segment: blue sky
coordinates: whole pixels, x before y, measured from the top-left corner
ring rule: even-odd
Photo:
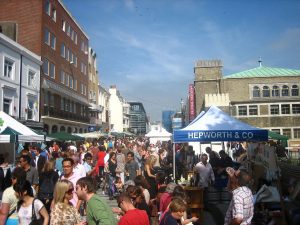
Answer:
[[[162,110],[179,110],[181,98],[186,99],[188,92],[188,84],[193,82],[194,76],[193,69],[196,61],[206,59],[220,59],[223,63],[223,74],[225,75],[253,68],[258,66],[258,58],[262,56],[263,66],[300,69],[300,0],[294,0],[85,0],[62,0],[68,9],[90,38],[90,45],[97,53],[100,83],[107,88],[112,84],[116,84],[122,96],[128,101],[139,101],[143,103],[151,121],[161,120]]]

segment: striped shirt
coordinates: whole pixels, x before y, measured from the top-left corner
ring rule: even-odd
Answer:
[[[227,211],[226,213],[224,225],[226,225],[230,224],[233,219],[237,218],[241,218],[243,219],[241,225],[250,225],[253,215],[254,207],[253,200],[253,196],[251,191],[248,187],[242,186],[244,187],[238,187],[237,189],[233,190],[233,196]]]

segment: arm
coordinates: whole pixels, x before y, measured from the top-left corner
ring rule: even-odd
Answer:
[[[9,203],[2,203],[0,210],[0,225],[4,225],[6,224],[6,220],[9,213],[10,205]]]
[[[43,224],[44,225],[48,225],[49,223],[49,215],[45,207],[44,208],[43,206],[39,212],[44,219]]]
[[[231,221],[230,225],[238,225],[242,223],[243,219],[239,217],[237,218],[233,218]]]
[[[78,200],[77,204],[75,208],[78,210],[80,209],[80,206],[82,202],[82,200]]]
[[[156,177],[152,174],[151,173],[149,165],[145,165],[145,168],[147,173],[149,177],[154,177],[154,178]]]

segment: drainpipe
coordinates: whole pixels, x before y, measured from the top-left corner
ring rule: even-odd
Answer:
[[[19,121],[21,118],[21,111],[22,95],[22,91],[21,93],[22,89],[22,66],[23,56],[21,53],[20,64],[20,77],[19,92]]]

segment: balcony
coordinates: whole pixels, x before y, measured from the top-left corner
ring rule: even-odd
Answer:
[[[68,120],[74,121],[81,122],[89,123],[90,120],[88,116],[82,116],[77,113],[73,113],[65,111],[54,109],[54,107],[50,106],[44,106],[44,108],[42,116],[46,116],[58,118]]]
[[[91,117],[90,120],[90,124],[95,125],[101,125],[102,124],[102,120],[94,117]]]

